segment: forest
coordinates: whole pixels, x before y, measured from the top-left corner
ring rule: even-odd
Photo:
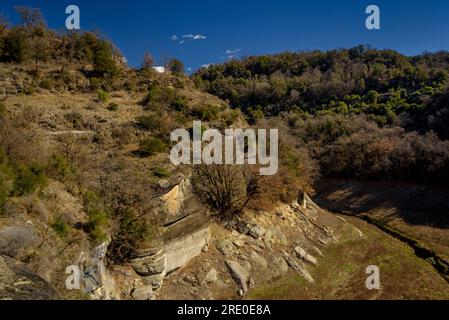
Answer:
[[[267,119],[284,124],[295,137],[297,146],[306,148],[320,165],[321,177],[336,177],[378,179],[395,179],[427,183],[447,184],[449,173],[449,90],[448,80],[449,52],[424,53],[418,56],[408,57],[391,50],[377,50],[365,45],[361,45],[354,48],[326,51],[299,52],[293,53],[289,52],[267,56],[248,57],[201,69],[192,76],[198,87],[227,101],[235,108],[242,109],[251,124],[262,123]]]

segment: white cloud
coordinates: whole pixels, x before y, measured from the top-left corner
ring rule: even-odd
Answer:
[[[185,39],[190,38],[194,38],[195,35],[191,34],[186,34],[181,37]]]
[[[177,35],[173,35],[172,37],[171,35],[171,40],[176,41],[179,39]]]
[[[181,45],[186,43],[186,41],[184,40],[182,40],[178,43]]]
[[[223,58],[225,59],[232,59],[237,58],[239,54],[242,50],[243,49],[238,48],[236,49],[230,50],[226,50],[225,53],[226,57]]]
[[[207,38],[206,36],[198,34],[199,35],[196,35],[192,38],[195,40],[203,40]]]
[[[236,49],[232,50],[226,50],[225,54],[226,53],[228,55],[236,55],[243,50],[239,48]]]

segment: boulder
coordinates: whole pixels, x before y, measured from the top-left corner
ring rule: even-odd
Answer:
[[[264,236],[266,232],[266,230],[260,226],[259,225],[255,225],[249,229],[249,235],[255,239],[258,239]]]
[[[304,261],[317,265],[318,263],[317,259],[309,254],[302,248],[299,246],[298,246],[294,249],[298,257]]]
[[[134,259],[132,262],[132,267],[139,275],[144,276],[150,276],[160,274],[166,272],[166,254],[163,254],[161,250],[160,252],[155,255],[142,258]]]
[[[250,277],[250,275],[248,271],[236,261],[228,260],[226,260],[226,264],[231,274],[231,275],[236,282],[243,294],[244,295],[248,292],[248,288]]]
[[[287,263],[292,269],[296,271],[305,279],[309,282],[311,283],[315,282],[313,278],[307,270],[305,266],[304,266],[300,263],[294,258],[284,251],[283,252],[283,256]]]
[[[157,290],[161,288],[166,275],[163,273],[161,274],[144,277],[143,280],[144,284],[153,288],[153,290]]]
[[[154,287],[150,286],[146,285],[147,286],[141,286],[134,289],[133,290],[131,293],[132,299],[142,301],[151,300],[154,295],[153,288]]]
[[[51,285],[40,277],[31,271],[19,262],[8,257],[0,255],[0,300],[56,300],[60,299],[57,293]]]
[[[216,269],[213,268],[206,274],[205,279],[206,283],[212,283],[217,281],[218,279],[218,273]]]
[[[266,260],[261,256],[255,252],[253,251],[251,254],[251,260],[257,264],[264,268],[268,267],[268,264]]]
[[[234,253],[234,245],[232,241],[228,239],[222,241],[217,244],[217,248],[224,256],[229,257],[233,255]]]

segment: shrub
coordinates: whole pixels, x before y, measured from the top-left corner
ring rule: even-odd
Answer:
[[[97,98],[100,102],[105,103],[106,103],[109,98],[109,97],[108,93],[102,90],[98,90],[97,93]]]
[[[30,167],[21,165],[16,170],[16,178],[14,182],[13,191],[14,195],[19,196],[26,194],[31,193],[35,191],[39,188],[45,186],[47,182],[46,176],[44,174],[44,170],[37,166],[30,166]]]
[[[168,63],[168,70],[174,74],[175,75],[179,76],[184,75],[185,71],[185,69],[184,65],[180,60],[176,59],[171,59]]]
[[[0,119],[4,118],[4,117],[6,113],[6,108],[5,104],[0,102]]]
[[[112,112],[118,111],[119,107],[120,106],[116,103],[110,103],[108,107],[109,112],[110,111],[114,111]]]
[[[51,225],[52,228],[59,237],[64,238],[68,235],[69,229],[69,225],[65,221],[60,218],[62,217],[58,217]]]
[[[155,130],[160,126],[160,122],[156,120],[155,116],[151,116],[145,115],[147,116],[141,116],[136,119],[139,126],[145,129],[145,130],[149,130],[151,131]]]
[[[193,183],[196,193],[202,198],[204,202],[211,206],[217,212],[220,219],[228,219],[241,212],[244,206],[247,202],[247,186],[242,166],[228,165],[199,165],[194,169]]]
[[[118,263],[123,263],[136,256],[136,251],[141,243],[149,239],[154,234],[153,226],[149,225],[147,220],[137,216],[136,213],[131,210],[126,210],[120,214],[119,227],[118,232],[113,237],[110,245],[108,249],[108,259],[113,262]]]
[[[216,120],[219,118],[220,112],[220,107],[213,105],[202,105],[200,106],[196,106],[192,108],[192,116],[199,119],[203,121],[211,121]]]
[[[163,153],[165,152],[167,147],[165,143],[161,140],[157,138],[148,138],[150,139],[143,140],[140,144],[139,148],[139,152],[141,156],[152,156],[157,153]]]
[[[40,88],[50,90],[53,88],[53,81],[50,79],[46,79],[42,81],[41,81],[39,85]]]
[[[13,186],[14,178],[14,174],[12,169],[9,164],[8,158],[0,147],[0,213],[2,212],[3,206],[10,194]]]
[[[160,178],[165,178],[170,176],[171,175],[170,171],[164,168],[160,167],[157,167],[152,170],[152,171],[154,175]]]
[[[91,241],[95,243],[100,243],[106,241],[108,237],[109,220],[107,212],[99,208],[94,207],[88,211],[88,215],[87,232]]]
[[[174,99],[174,100],[171,104],[171,108],[175,109],[177,111],[184,111],[187,109],[188,105],[186,100],[182,97],[179,96]]]

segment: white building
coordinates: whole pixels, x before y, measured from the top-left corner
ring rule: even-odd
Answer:
[[[166,73],[166,68],[162,66],[157,66],[152,68],[157,72],[163,74],[161,73]]]

